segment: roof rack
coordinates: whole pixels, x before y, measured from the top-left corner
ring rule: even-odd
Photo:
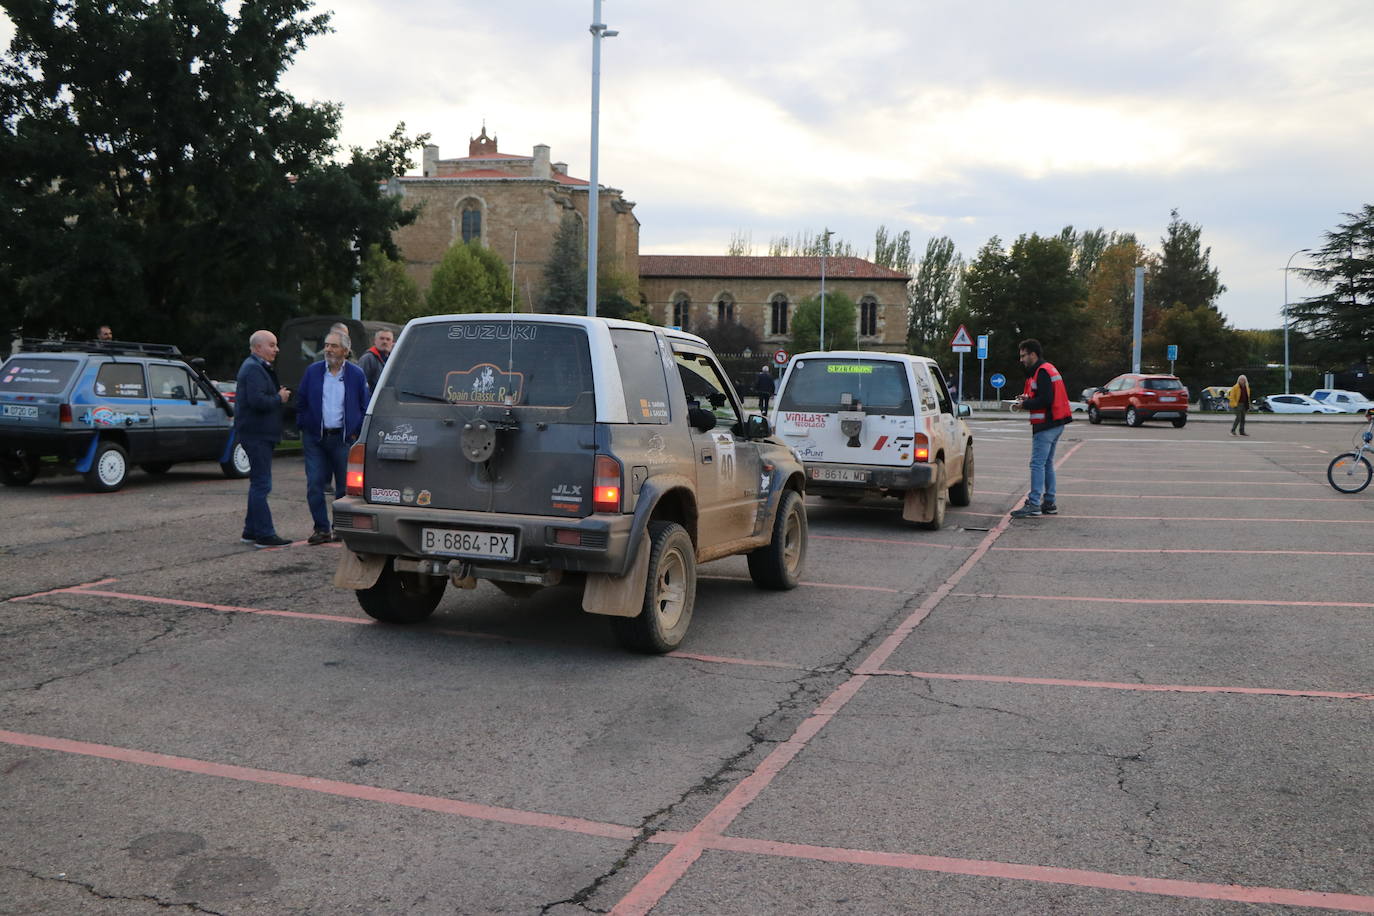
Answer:
[[[176,345],[107,340],[89,340],[85,341],[59,340],[27,337],[22,339],[20,350],[24,352],[73,352],[98,353],[116,355],[144,355],[170,357],[182,357],[181,351]]]

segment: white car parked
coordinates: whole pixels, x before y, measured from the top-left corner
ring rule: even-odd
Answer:
[[[1361,393],[1352,391],[1336,389],[1319,389],[1312,391],[1310,397],[1328,406],[1336,408],[1341,412],[1352,414],[1365,412],[1374,407],[1374,402]]]
[[[1268,395],[1264,400],[1270,410],[1275,413],[1328,414],[1339,414],[1343,411],[1333,406],[1329,406],[1306,395],[1298,394]]]

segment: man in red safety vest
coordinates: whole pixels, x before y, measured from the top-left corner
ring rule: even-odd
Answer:
[[[1054,458],[1057,444],[1065,425],[1072,422],[1070,401],[1060,371],[1043,358],[1043,347],[1037,339],[1026,339],[1018,345],[1020,361],[1027,377],[1023,392],[1016,400],[1016,409],[1028,411],[1033,436],[1030,463],[1030,490],[1024,505],[1010,513],[1012,518],[1026,518],[1057,514]]]

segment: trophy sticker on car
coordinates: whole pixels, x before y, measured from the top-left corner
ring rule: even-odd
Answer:
[[[514,405],[519,403],[523,392],[524,374],[519,372],[507,372],[490,363],[480,363],[467,370],[446,373],[443,390],[445,399],[451,404],[499,404]]]

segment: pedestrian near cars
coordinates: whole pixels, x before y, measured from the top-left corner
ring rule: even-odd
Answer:
[[[367,349],[359,359],[358,364],[365,376],[369,390],[375,390],[377,382],[394,344],[394,333],[388,329],[379,329],[373,336],[372,346]]]
[[[272,460],[274,447],[281,437],[283,404],[288,400],[291,391],[279,384],[273,365],[278,352],[277,338],[271,331],[259,330],[250,335],[250,355],[244,360],[237,374],[234,427],[235,436],[242,445],[250,460],[250,481],[242,541],[260,548],[283,546],[291,542],[277,535],[267,499],[272,489]]]
[[[360,435],[369,396],[369,387],[362,369],[345,359],[352,345],[346,333],[331,331],[326,335],[323,360],[311,364],[303,374],[297,399],[297,419],[302,438],[307,484],[307,501],[315,528],[307,541],[313,545],[335,540],[325,497],[325,487],[332,482],[336,497],[345,493],[348,450]]]
[[[767,413],[771,399],[776,391],[776,385],[768,365],[764,365],[756,377],[754,388],[757,395],[760,412]]]
[[[113,337],[112,328],[108,325],[101,325],[98,329],[97,336],[97,340],[102,341],[112,341]]]
[[[1072,409],[1062,377],[1057,368],[1044,359],[1042,345],[1037,339],[1025,339],[1018,345],[1019,359],[1027,376],[1023,393],[1016,399],[1015,408],[1027,411],[1032,431],[1032,446],[1030,462],[1030,490],[1024,505],[1010,513],[1012,518],[1025,518],[1058,514],[1054,462],[1056,447],[1065,425],[1072,422]]]
[[[1242,373],[1229,391],[1228,400],[1235,414],[1231,431],[1231,435],[1249,436],[1245,431],[1245,418],[1251,401],[1251,393],[1246,376]]]

